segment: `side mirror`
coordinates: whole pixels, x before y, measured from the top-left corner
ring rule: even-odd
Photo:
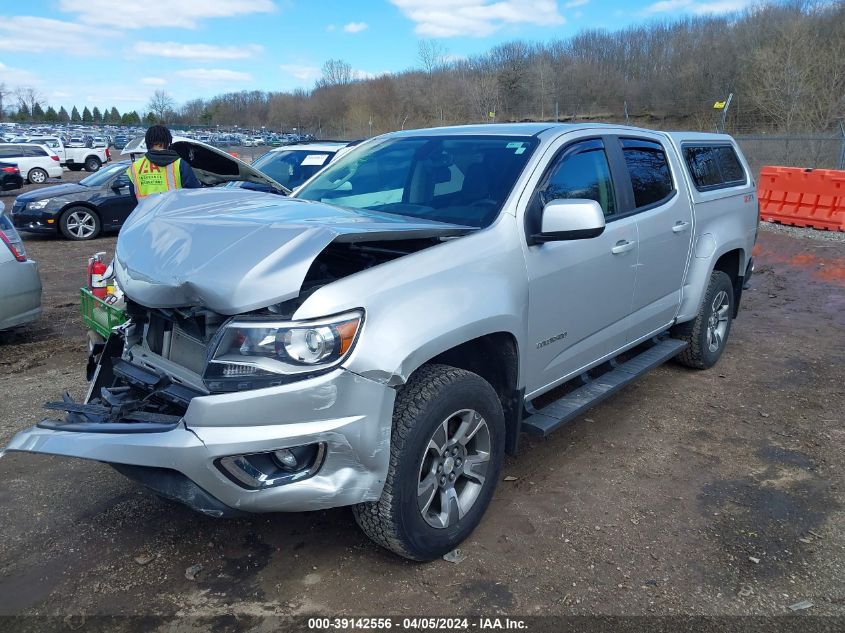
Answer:
[[[579,199],[557,199],[551,201],[544,206],[542,213],[541,232],[531,236],[533,243],[587,239],[601,235],[605,228],[605,219],[601,206],[595,200]]]

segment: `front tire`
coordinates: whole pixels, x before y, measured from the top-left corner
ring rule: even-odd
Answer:
[[[707,369],[715,365],[724,351],[730,332],[734,310],[734,292],[731,278],[723,271],[713,271],[698,314],[694,320],[674,327],[671,336],[688,342],[688,347],[675,358],[682,364],[693,368]]]
[[[85,170],[89,172],[95,172],[99,170],[102,164],[99,158],[93,156],[87,158],[85,162]]]
[[[376,543],[406,558],[422,561],[433,560],[452,550],[470,535],[480,521],[491,499],[499,477],[504,455],[505,425],[501,402],[492,386],[475,373],[443,365],[430,365],[420,368],[398,392],[394,408],[390,460],[385,484],[380,500],[353,506],[353,512],[359,527]]]
[[[42,184],[46,182],[48,178],[47,172],[43,169],[39,168],[33,168],[28,172],[27,179],[30,184]]]
[[[99,218],[95,212],[86,207],[76,206],[78,207],[72,207],[64,212],[60,218],[59,225],[62,234],[68,239],[76,241],[84,241],[96,238],[99,234],[101,229],[101,224]]]

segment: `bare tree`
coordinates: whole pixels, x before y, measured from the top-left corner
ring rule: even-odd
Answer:
[[[418,44],[418,57],[423,68],[430,76],[444,65],[448,49],[442,44],[435,40],[430,39],[428,40],[420,40]]]
[[[42,93],[31,87],[19,87],[15,90],[14,94],[19,106],[25,108],[28,112],[32,112],[36,105],[45,104],[46,100]]]
[[[174,99],[169,94],[163,90],[156,90],[148,103],[148,108],[153,114],[158,121],[165,122],[169,114],[174,110],[176,103]]]
[[[329,59],[322,65],[322,76],[318,81],[316,86],[320,87],[338,85],[346,85],[352,82],[353,78],[352,68],[350,64],[340,59]]]
[[[4,98],[7,94],[6,84],[4,82],[0,82],[0,121],[2,121],[4,114]]]

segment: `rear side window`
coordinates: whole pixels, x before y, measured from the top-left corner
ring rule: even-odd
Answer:
[[[28,157],[43,157],[48,155],[46,151],[42,148],[37,146],[25,146],[23,149],[23,156]]]
[[[659,143],[640,139],[621,139],[623,155],[630,177],[634,195],[635,207],[639,209],[657,204],[671,197],[674,193],[674,186],[665,151]]]
[[[695,185],[698,190],[707,191],[741,185],[747,182],[746,174],[733,147],[729,145],[703,145],[699,146],[683,145],[683,153]]]

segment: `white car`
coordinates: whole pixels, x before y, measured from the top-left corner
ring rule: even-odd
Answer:
[[[17,164],[22,176],[31,184],[41,184],[46,182],[48,178],[61,178],[63,172],[59,156],[51,149],[44,145],[30,143],[10,144],[2,143],[0,147],[0,161],[9,162]]]
[[[324,141],[322,142],[296,143],[272,149],[254,161],[252,166],[290,189],[294,189],[302,184],[331,162],[338,156],[346,153],[345,148],[349,147],[351,143],[344,141]]]

